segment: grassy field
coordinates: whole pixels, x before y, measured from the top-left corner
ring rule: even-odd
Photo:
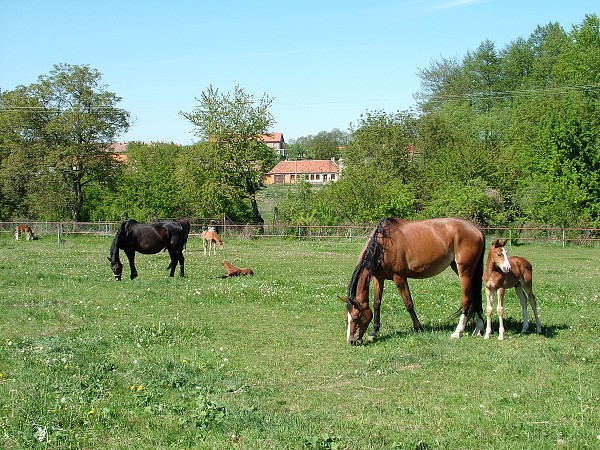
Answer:
[[[506,341],[464,335],[459,341],[449,339],[457,321],[449,318],[459,305],[459,284],[451,270],[431,279],[410,283],[417,311],[426,331],[415,334],[395,288],[389,283],[383,296],[381,337],[374,343],[351,348],[345,341],[345,309],[336,296],[344,294],[360,248],[361,242],[230,239],[217,257],[203,257],[200,239],[191,239],[186,254],[186,278],[167,278],[168,254],[137,256],[139,279],[113,282],[107,258],[110,239],[99,237],[73,237],[58,245],[51,235],[29,243],[0,238],[0,444],[3,449],[47,448],[116,449],[285,449],[439,449],[575,449],[600,448],[600,256],[598,248],[527,245],[508,250],[532,260],[543,335],[520,335],[521,310],[513,290],[506,296]],[[225,258],[237,266],[253,268],[255,277],[220,279]]]

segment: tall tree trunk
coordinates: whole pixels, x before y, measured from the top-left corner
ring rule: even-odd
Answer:
[[[247,184],[247,189],[251,203],[253,214],[255,224],[263,225],[264,221],[259,211],[256,200],[256,189],[254,183],[248,179]]]

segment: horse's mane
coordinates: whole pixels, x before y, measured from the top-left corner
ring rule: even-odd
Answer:
[[[125,222],[122,222],[119,228],[116,233],[114,238],[111,244],[109,255],[110,260],[114,262],[117,257],[118,259],[118,254],[120,246],[121,239],[125,236],[126,232],[126,226],[131,220],[131,219]]]
[[[368,270],[368,278],[367,283],[369,283],[371,277],[380,264],[383,257],[383,248],[378,239],[380,236],[385,237],[387,236],[386,228],[393,219],[385,218],[378,223],[376,228],[371,235],[365,247],[361,257],[355,268],[348,286],[348,297],[353,300],[356,296],[359,279],[364,270]]]

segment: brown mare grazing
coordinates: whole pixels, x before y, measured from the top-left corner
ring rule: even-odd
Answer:
[[[211,248],[215,257],[216,255],[216,248],[218,244],[219,249],[223,249],[223,244],[221,239],[217,233],[214,227],[210,227],[201,233],[201,237],[203,241],[204,255],[207,256],[207,250],[210,257]]]
[[[24,234],[26,238],[27,241],[35,239],[34,238],[33,232],[30,226],[26,225],[18,225],[17,227],[16,225],[14,232],[15,238],[18,242],[20,234]]]
[[[536,332],[541,335],[541,323],[538,316],[536,300],[532,290],[532,264],[524,258],[517,256],[508,257],[507,253],[504,247],[508,240],[501,242],[497,239],[490,248],[487,257],[483,278],[487,301],[487,323],[485,339],[489,339],[492,330],[491,323],[491,317],[493,309],[494,295],[496,291],[498,295],[497,311],[499,322],[499,332],[498,339],[503,341],[505,332],[503,318],[505,289],[514,288],[520,300],[523,313],[523,325],[521,333],[526,333],[529,326],[527,307],[528,299],[532,308],[536,322]]]
[[[348,319],[347,338],[348,343],[354,344],[361,340],[372,318],[374,318],[373,330],[369,337],[369,341],[374,340],[380,327],[380,304],[385,280],[393,280],[403,299],[406,308],[411,317],[414,331],[420,331],[421,325],[415,312],[407,280],[409,278],[421,279],[435,276],[449,266],[458,274],[462,293],[462,299],[459,323],[451,338],[459,338],[465,328],[467,317],[474,313],[476,317],[476,327],[474,333],[480,334],[483,328],[481,283],[483,271],[483,261],[485,246],[483,233],[477,226],[464,220],[452,218],[441,218],[428,220],[410,221],[392,218],[386,218],[379,223],[362,250],[348,287],[348,298],[339,298],[347,304],[347,315]],[[372,278],[374,286],[374,315],[369,306],[369,286]]]
[[[227,270],[227,274],[222,276],[222,278],[224,278],[242,275],[254,275],[252,269],[248,268],[238,268],[234,266],[228,261],[224,261],[222,264],[225,269]]]

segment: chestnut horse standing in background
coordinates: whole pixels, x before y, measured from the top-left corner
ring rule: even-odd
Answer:
[[[536,299],[532,290],[532,264],[524,258],[517,256],[508,257],[507,253],[504,247],[508,240],[501,242],[497,239],[492,244],[488,252],[483,278],[487,301],[487,323],[485,339],[489,339],[492,330],[491,319],[495,292],[498,296],[497,311],[499,322],[499,332],[498,339],[503,341],[505,332],[503,318],[505,289],[514,288],[520,300],[523,313],[523,324],[521,333],[526,333],[529,326],[527,306],[528,299],[532,308],[536,322],[536,332],[541,335],[541,323],[538,316]]]
[[[216,248],[218,244],[219,249],[223,250],[223,244],[221,239],[217,233],[214,227],[210,227],[201,233],[201,237],[203,241],[204,256],[206,256],[208,251],[209,257],[212,249],[214,256],[216,256]]]
[[[24,234],[27,241],[35,239],[34,238],[33,232],[30,226],[26,225],[17,225],[15,228],[14,232],[15,238],[18,242],[20,234]]]
[[[453,218],[441,218],[428,220],[410,221],[392,218],[387,218],[380,221],[363,248],[348,287],[348,297],[339,299],[347,303],[347,315],[348,319],[347,340],[351,345],[361,340],[374,316],[374,326],[368,340],[374,340],[380,326],[380,304],[385,280],[393,280],[403,299],[406,308],[412,319],[414,331],[420,331],[421,325],[415,312],[407,280],[409,278],[421,279],[435,276],[450,266],[459,277],[462,295],[459,323],[451,338],[459,338],[465,328],[468,316],[475,314],[476,326],[474,333],[480,334],[483,328],[482,305],[482,280],[485,245],[483,232],[476,225],[464,220]],[[374,315],[369,306],[369,286],[372,279],[374,284]]]

